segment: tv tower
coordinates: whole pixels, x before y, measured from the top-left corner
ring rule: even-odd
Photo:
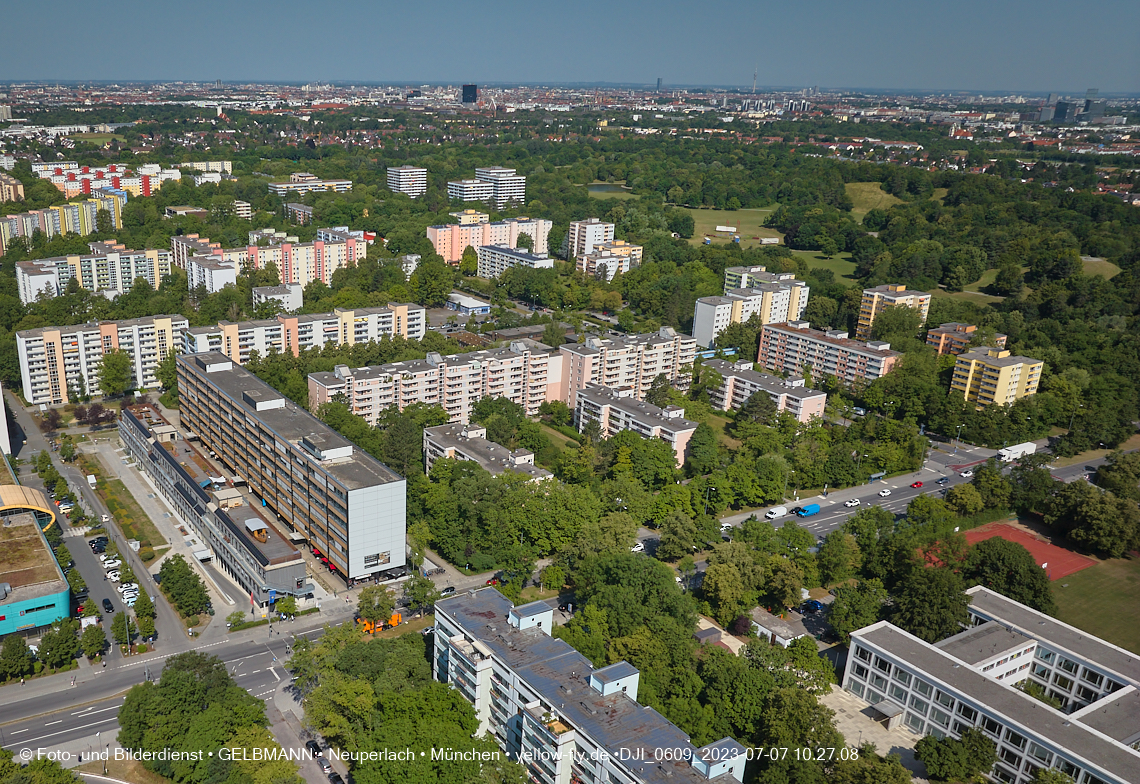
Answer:
[[[752,94],[756,94],[756,85],[758,70],[758,65],[754,67],[754,74],[752,90]]]

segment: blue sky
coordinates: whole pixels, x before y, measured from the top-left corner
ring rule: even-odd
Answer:
[[[367,81],[402,83],[517,82],[542,83],[599,82],[687,84],[750,85],[757,65],[759,85],[895,89],[1049,91],[1079,93],[1094,85],[1104,92],[1140,92],[1140,3],[1135,0],[955,0],[814,0],[687,0],[498,0],[466,4],[451,0],[107,0],[101,3],[55,0],[51,4],[7,3],[0,20],[0,79]]]

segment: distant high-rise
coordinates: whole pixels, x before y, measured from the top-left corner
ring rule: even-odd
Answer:
[[[1058,101],[1055,110],[1053,120],[1058,123],[1074,121],[1076,116],[1078,106],[1075,102],[1069,101]]]
[[[462,103],[477,103],[478,97],[478,89],[476,84],[466,84],[462,86]]]
[[[662,88],[662,80],[659,76],[657,79],[657,92],[660,92]]]
[[[1056,104],[1058,100],[1058,95],[1054,93],[1049,93],[1048,97],[1046,101],[1046,105],[1051,106]]]

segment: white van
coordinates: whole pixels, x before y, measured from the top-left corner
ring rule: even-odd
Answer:
[[[765,515],[765,519],[771,520],[788,515],[788,509],[784,505],[770,509]]]

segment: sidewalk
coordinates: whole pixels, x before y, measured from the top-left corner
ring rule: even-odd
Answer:
[[[883,724],[872,717],[873,710],[868,703],[837,686],[833,686],[830,693],[819,697],[819,702],[835,712],[835,726],[849,745],[858,747],[867,742],[875,744],[877,753],[883,756],[893,753],[900,755],[902,764],[912,775],[912,782],[927,783],[925,765],[915,757],[914,746],[921,737],[904,729],[887,730]]]

